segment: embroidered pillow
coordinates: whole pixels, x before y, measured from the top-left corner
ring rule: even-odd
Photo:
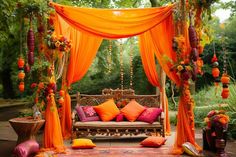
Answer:
[[[74,139],[72,142],[72,148],[75,149],[82,148],[80,149],[93,148],[97,146],[91,141],[93,140],[82,138],[78,138],[80,139]]]
[[[32,155],[37,153],[39,150],[39,144],[34,140],[30,140],[26,141],[22,143],[21,143],[15,147],[13,152],[16,157],[25,157],[32,156]]]
[[[103,121],[109,121],[115,118],[120,112],[116,105],[117,104],[115,104],[113,99],[111,99],[97,106],[94,106],[94,108],[97,113],[102,120]]]
[[[124,115],[121,113],[117,115],[116,118],[116,122],[119,122],[124,121]]]
[[[152,124],[157,118],[161,113],[162,111],[162,109],[158,108],[148,108],[143,112],[142,113],[137,119],[138,121],[142,121],[145,122],[150,123]]]
[[[148,137],[141,142],[140,144],[145,147],[159,147],[165,143],[166,141],[166,139],[162,137],[161,137],[152,136]]]
[[[94,106],[77,106],[76,109],[77,112],[79,117],[80,121],[84,122],[91,121],[99,121],[100,119],[93,107]]]
[[[138,117],[146,108],[138,103],[134,100],[131,100],[125,107],[121,109],[121,113],[128,119],[128,121],[132,122],[136,120]]]

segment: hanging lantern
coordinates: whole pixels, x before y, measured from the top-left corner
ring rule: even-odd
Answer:
[[[192,48],[191,54],[191,58],[195,63],[197,61],[198,57],[198,50],[196,48]]]
[[[18,60],[17,65],[18,63],[18,67],[19,69],[23,69],[24,67],[24,63],[25,65],[24,59],[21,57],[19,57]]]
[[[214,68],[212,68],[212,75],[214,78],[218,78],[220,73],[219,69],[216,67]]]
[[[28,63],[27,62],[24,68],[24,72],[26,73],[29,73],[30,71],[30,67]]]
[[[21,70],[20,72],[19,70],[18,77],[19,80],[24,80],[25,76],[25,74],[23,70]]]
[[[18,86],[20,92],[24,92],[24,82],[20,82],[20,84]]]
[[[224,73],[221,78],[221,81],[223,85],[225,84],[229,84],[230,80],[230,77],[226,74]]]
[[[31,65],[35,64],[34,63],[34,53],[35,52],[32,51],[28,52],[28,63]]]
[[[27,35],[27,42],[28,50],[31,52],[33,52],[35,47],[34,43],[35,41],[34,33],[32,28],[30,28]]]
[[[220,73],[220,71],[218,67],[219,66],[218,59],[216,56],[215,51],[214,54],[211,60],[212,64],[212,75],[214,78],[215,85],[219,86],[218,85],[218,82],[220,82],[220,77],[219,79]]]
[[[228,88],[223,88],[221,95],[223,99],[227,99],[229,96],[229,88],[227,87]]]

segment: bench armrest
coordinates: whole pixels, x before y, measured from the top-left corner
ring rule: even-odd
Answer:
[[[77,113],[78,112],[74,109],[72,112],[71,119],[72,117],[72,123],[76,122],[75,121],[75,117]]]

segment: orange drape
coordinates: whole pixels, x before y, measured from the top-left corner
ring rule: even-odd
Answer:
[[[60,123],[57,109],[54,97],[54,94],[50,94],[49,96],[47,105],[45,113],[45,121],[44,140],[44,146],[45,148],[49,148],[54,150],[57,152],[64,152],[65,150],[61,131],[61,127]]]
[[[72,83],[79,80],[84,76],[92,62],[93,59],[103,38],[111,39],[115,39],[134,36],[135,35],[139,35],[139,43],[144,67],[148,79],[154,86],[159,86],[158,79],[155,69],[154,54],[157,58],[159,63],[169,78],[179,86],[181,83],[179,78],[176,73],[171,70],[172,66],[177,62],[177,58],[176,54],[172,49],[172,40],[174,36],[174,28],[172,14],[174,5],[170,5],[165,7],[157,8],[127,9],[103,9],[81,8],[59,5],[55,3],[50,4],[56,9],[55,28],[55,32],[58,34],[62,34],[72,40],[72,47],[70,55],[70,61],[67,76],[68,86]],[[190,139],[194,138],[192,134],[186,134],[186,136],[191,136]],[[163,92],[163,102],[165,102],[166,97]],[[178,131],[185,131],[179,127],[178,127]],[[164,108],[168,107],[168,103],[166,103]],[[180,113],[184,112],[182,108]],[[183,127],[191,127],[186,125]],[[148,62],[149,58],[151,62]],[[161,91],[164,91],[163,87]]]

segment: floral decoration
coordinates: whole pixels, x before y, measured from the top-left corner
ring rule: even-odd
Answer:
[[[213,110],[209,112],[207,116],[204,120],[205,124],[206,122],[206,126],[209,130],[210,129],[213,127],[219,127],[225,129],[229,128],[228,127],[228,124],[229,120],[230,120],[228,115],[226,115],[226,111],[222,110]]]
[[[54,34],[52,30],[50,30],[47,32],[48,34],[46,38],[47,42],[47,46],[51,49],[58,49],[60,51],[69,52],[71,47],[71,41],[67,40],[67,38],[61,35],[57,36]]]

